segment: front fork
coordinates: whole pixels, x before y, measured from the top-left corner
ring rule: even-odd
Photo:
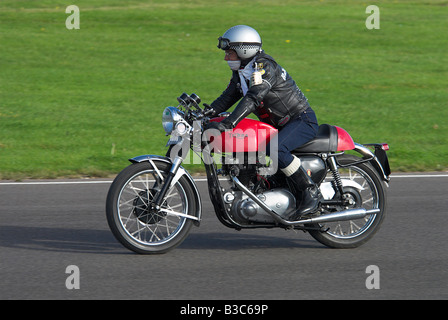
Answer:
[[[182,157],[177,156],[173,161],[171,168],[166,178],[164,181],[162,188],[156,197],[156,198],[151,204],[152,209],[159,209],[164,199],[166,194],[170,187],[175,176],[183,161]]]

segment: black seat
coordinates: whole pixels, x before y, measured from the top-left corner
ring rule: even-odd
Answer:
[[[294,152],[303,153],[333,152],[337,152],[338,142],[338,133],[336,127],[328,124],[323,124],[319,126],[319,127],[317,136],[312,140],[298,148],[294,150]]]

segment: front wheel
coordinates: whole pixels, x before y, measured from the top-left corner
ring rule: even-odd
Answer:
[[[376,209],[380,209],[379,213],[368,215],[361,219],[345,221],[333,222],[322,224],[309,224],[308,226],[315,229],[309,231],[311,236],[321,243],[332,248],[354,248],[363,244],[373,237],[378,230],[385,216],[386,210],[386,199],[385,186],[373,167],[367,163],[356,163],[360,158],[349,155],[343,155],[338,157],[338,163],[342,166],[338,168],[340,175],[341,181],[344,187],[344,193],[342,196],[351,205],[343,206],[328,206],[324,208],[328,213],[357,208],[363,208],[367,210]],[[328,185],[335,186],[335,181],[330,170],[328,171],[326,179],[321,186],[321,191],[325,183],[328,191]],[[335,192],[332,196],[324,200],[341,200],[340,192]]]
[[[188,235],[194,221],[185,216],[192,216],[196,211],[196,204],[193,189],[185,177],[181,177],[167,192],[159,209],[152,208],[151,204],[161,189],[171,167],[168,163],[153,161],[155,168],[148,162],[135,163],[127,167],[115,178],[108,192],[106,204],[106,215],[109,226],[113,234],[119,242],[127,248],[137,253],[146,254],[164,253],[178,246]]]

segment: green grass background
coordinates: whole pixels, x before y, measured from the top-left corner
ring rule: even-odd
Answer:
[[[264,51],[273,56],[290,73],[307,96],[321,123],[328,123],[344,127],[358,143],[388,142],[391,148],[388,153],[393,171],[443,171],[448,169],[448,1],[435,0],[411,1],[263,1],[172,0],[138,1],[99,0],[95,1],[23,1],[1,0],[0,5],[0,179],[46,178],[113,175],[129,164],[126,159],[143,154],[165,154],[165,136],[161,124],[161,113],[166,106],[176,104],[176,97],[183,92],[196,93],[209,104],[224,90],[231,74],[223,58],[223,52],[216,48],[217,38],[230,27],[237,24],[249,24],[262,34]],[[376,4],[380,10],[380,30],[368,30],[365,26],[366,6]],[[67,30],[65,7],[76,3],[80,10],[80,30]],[[190,170],[200,171],[201,165],[187,165]]]

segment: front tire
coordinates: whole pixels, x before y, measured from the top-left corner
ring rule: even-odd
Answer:
[[[151,164],[147,161],[132,164],[123,170],[114,180],[108,192],[106,204],[106,215],[109,226],[116,239],[125,247],[139,254],[154,254],[167,252],[182,243],[187,236],[193,224],[192,220],[180,215],[194,215],[198,204],[195,202],[194,191],[187,179],[182,177],[168,190],[159,210],[151,209],[150,204],[160,190],[165,179],[171,167],[169,163],[153,161],[157,168],[153,168]]]

